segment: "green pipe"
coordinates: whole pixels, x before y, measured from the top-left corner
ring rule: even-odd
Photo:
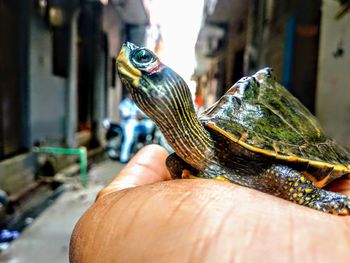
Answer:
[[[44,153],[54,154],[73,155],[78,155],[79,157],[80,164],[81,180],[83,186],[86,187],[88,183],[87,161],[87,151],[85,147],[75,148],[67,148],[47,147],[35,147],[33,152]]]
[[[85,147],[81,147],[80,149],[79,147],[80,152],[79,155],[80,161],[80,165],[81,177],[82,185],[85,187],[87,187],[88,183],[88,179],[87,164],[87,152]]]

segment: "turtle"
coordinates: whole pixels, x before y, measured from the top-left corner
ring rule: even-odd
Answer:
[[[155,122],[174,151],[166,158],[166,164],[172,178],[203,178],[220,180],[255,189],[319,211],[340,215],[350,215],[350,199],[346,195],[325,190],[324,186],[336,179],[350,175],[350,155],[348,150],[338,144],[330,137],[326,135],[318,121],[302,103],[277,81],[270,68],[261,69],[252,76],[244,77],[237,82],[215,103],[200,114],[196,112],[190,91],[185,81],[173,70],[161,62],[151,50],[126,42],[122,46],[117,59],[117,70],[122,83],[130,92],[137,106]]]

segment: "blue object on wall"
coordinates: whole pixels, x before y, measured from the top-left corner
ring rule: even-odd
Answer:
[[[282,80],[282,84],[288,89],[290,89],[291,83],[292,74],[293,58],[294,45],[295,31],[296,20],[295,16],[292,16],[288,18],[286,28],[285,40],[284,59],[283,71]]]

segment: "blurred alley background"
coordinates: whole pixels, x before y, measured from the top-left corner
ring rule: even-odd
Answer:
[[[317,116],[327,133],[350,148],[350,0],[283,1],[269,0],[176,0],[0,0],[0,204],[0,226],[5,226],[22,201],[29,198],[38,187],[43,185],[42,176],[52,176],[68,165],[77,161],[75,156],[49,154],[43,155],[33,151],[33,147],[77,148],[83,146],[87,148],[89,157],[102,152],[106,141],[102,121],[107,118],[116,122],[120,121],[118,105],[126,94],[116,74],[116,58],[122,43],[126,40],[151,49],[168,65],[180,74],[190,86],[196,106],[203,109],[215,102],[231,85],[242,77],[251,74],[264,67],[272,67],[277,79]],[[14,204],[9,211],[8,202]]]

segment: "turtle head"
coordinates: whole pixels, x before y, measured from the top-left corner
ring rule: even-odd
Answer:
[[[118,73],[122,82],[129,90],[135,102],[141,110],[145,112],[150,117],[159,125],[159,120],[163,120],[160,124],[165,124],[164,118],[175,123],[177,120],[169,120],[169,116],[175,118],[183,118],[182,114],[185,112],[194,112],[194,109],[189,89],[185,82],[180,76],[167,66],[161,63],[157,56],[151,51],[145,48],[137,46],[126,41],[123,45],[117,59],[117,65]]]
[[[122,82],[128,89],[138,107],[146,114],[155,121],[158,127],[162,132],[170,145],[181,158],[198,169],[202,169],[212,160],[207,156],[211,151],[211,142],[208,133],[198,119],[195,112],[190,91],[186,83],[180,76],[167,66],[161,63],[157,56],[152,52],[146,48],[138,47],[130,43],[124,43],[117,59],[117,67],[120,78]]]

